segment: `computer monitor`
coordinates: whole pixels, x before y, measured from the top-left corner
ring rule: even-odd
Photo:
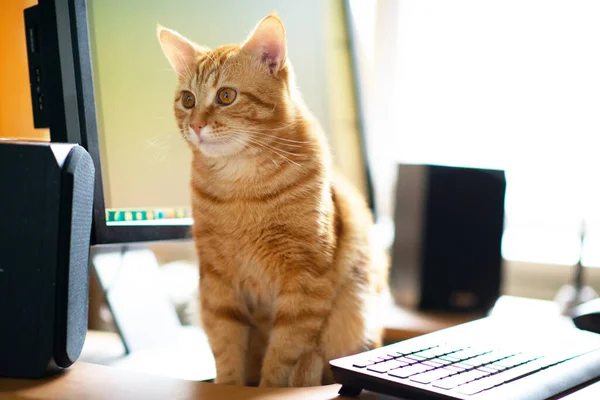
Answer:
[[[106,3],[80,0],[40,0],[38,5],[25,11],[27,43],[35,128],[50,127],[51,142],[79,143],[91,154],[96,168],[93,227],[91,245],[113,243],[140,242],[189,238],[191,221],[188,198],[183,193],[165,189],[169,181],[153,181],[154,175],[149,165],[130,165],[127,170],[123,170],[123,163],[132,158],[144,162],[144,157],[131,157],[132,152],[139,154],[140,149],[135,147],[135,139],[143,129],[133,130],[124,139],[130,141],[130,148],[122,149],[115,135],[123,133],[123,118],[117,115],[101,99],[107,90],[108,101],[114,101],[114,93],[110,92],[111,86],[100,85],[103,79],[96,76],[100,68],[98,61],[105,57],[105,48],[96,42],[94,36],[107,20],[105,16],[96,16],[91,10],[94,4],[101,5]],[[122,197],[110,195],[124,190],[123,186],[113,189],[113,185],[123,182],[118,175],[124,175],[126,180],[137,174],[138,184],[130,179],[128,188],[146,195],[147,201],[138,203],[122,201]],[[171,172],[185,175],[187,169],[176,170],[180,165],[164,164]],[[181,148],[175,157],[185,157],[187,149]],[[115,67],[120,68],[124,60],[115,60]],[[140,168],[147,168],[143,174]]]
[[[51,141],[77,143],[85,147],[93,158],[96,168],[92,245],[191,238],[190,175],[191,153],[180,136],[172,112],[172,101],[176,78],[163,55],[155,35],[157,22],[176,29],[210,47],[243,40],[256,21],[263,17],[268,7],[276,7],[283,17],[287,14],[296,16],[287,20],[290,31],[290,51],[304,96],[319,120],[327,127],[329,119],[333,119],[321,87],[327,76],[326,68],[314,67],[326,64],[324,48],[315,48],[315,43],[330,33],[323,29],[307,33],[302,21],[318,15],[327,15],[330,6],[319,1],[310,2],[301,7],[282,1],[262,5],[265,10],[253,10],[254,16],[228,14],[230,7],[244,7],[244,0],[221,6],[211,2],[194,1],[160,2],[97,0],[40,0],[39,5],[26,12],[30,75],[35,127],[51,127]],[[231,26],[225,30],[215,17],[222,14],[231,19]],[[363,162],[367,196],[371,196],[367,163]]]

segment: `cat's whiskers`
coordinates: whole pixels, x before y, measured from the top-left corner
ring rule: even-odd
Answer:
[[[156,135],[152,137],[145,139],[146,145],[146,150],[152,152],[154,157],[154,160],[160,163],[166,159],[169,153],[171,146],[171,141],[174,136],[179,137],[179,135],[167,134],[160,135]]]
[[[246,143],[249,144],[254,144],[264,149],[272,152],[278,155],[289,163],[292,163],[299,167],[301,165],[299,164],[282,153],[285,153],[296,156],[302,156],[294,153],[285,152],[284,150],[278,149],[265,143],[258,141],[246,136],[246,137],[239,136],[239,134],[234,134]]]
[[[246,136],[259,136],[255,139],[263,138],[267,138],[273,142],[279,145],[284,146],[295,148],[300,148],[304,146],[301,144],[297,144],[293,142],[291,143],[284,139],[276,136],[262,135],[258,134],[258,132],[252,133],[246,130],[238,130],[234,129],[229,131],[234,133],[239,134]]]
[[[262,131],[279,131],[290,128],[298,126],[304,123],[305,122],[301,118],[297,118],[288,124],[283,125],[273,128],[259,128],[261,129],[255,128],[249,128],[252,129],[256,129]]]
[[[236,136],[232,136],[232,140],[236,141],[236,142],[248,147],[249,148],[256,151],[258,153],[263,152],[263,149],[260,148],[252,145],[252,143],[250,143]],[[277,162],[271,157],[267,155],[268,158],[272,161],[275,166],[278,166]]]
[[[228,131],[230,132],[241,137],[246,140],[253,141],[251,142],[263,144],[270,147],[287,154],[294,156],[298,156],[300,157],[305,155],[297,153],[296,153],[288,151],[278,148],[274,146],[270,143],[268,143],[257,138],[254,138],[250,136],[241,136],[246,132],[236,131]],[[280,144],[282,143],[278,143],[276,144]]]
[[[265,128],[261,128],[245,127],[242,129],[236,129],[242,131],[243,130],[244,132],[256,134],[265,136],[274,137],[280,140],[292,143],[304,144],[311,143],[308,141],[301,141],[273,135],[264,131],[280,131],[285,130],[295,125],[291,124],[282,126],[278,128],[270,128],[272,129]]]
[[[283,159],[289,163],[293,163],[299,165],[292,160],[276,149],[263,143],[251,140],[246,136],[242,136],[238,134],[233,134],[236,138],[248,146],[256,149],[256,146],[264,150],[269,151],[276,154]]]
[[[301,157],[304,155],[302,154],[287,151],[276,147],[271,144],[261,141],[255,138],[250,137],[245,139],[249,140],[253,142],[253,143],[262,144],[276,150],[289,155],[294,156]]]
[[[179,131],[173,132],[167,132],[162,134],[158,134],[151,137],[144,139],[149,147],[165,147],[166,145],[170,145],[172,140],[176,138],[179,140],[183,139]]]
[[[310,143],[311,142],[304,141],[300,141],[284,138],[279,136],[271,135],[258,131],[254,132],[250,130],[251,131],[245,131],[248,133],[254,135],[273,139],[282,142],[291,147],[303,147],[302,145]]]

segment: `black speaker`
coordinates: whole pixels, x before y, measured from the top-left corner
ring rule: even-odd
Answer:
[[[501,294],[502,266],[501,246],[504,224],[504,208],[506,183],[504,171],[497,170],[426,165],[415,165],[401,164],[398,168],[395,217],[395,236],[392,255],[391,286],[394,298],[400,305],[423,310],[487,312]]]
[[[70,366],[79,357],[87,331],[88,309],[88,271],[94,183],[94,166],[90,156],[81,146],[68,144],[0,142],[0,376],[36,378]]]

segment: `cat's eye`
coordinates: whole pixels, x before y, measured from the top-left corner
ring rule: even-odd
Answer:
[[[237,93],[235,89],[225,87],[218,90],[216,99],[217,103],[221,105],[231,105],[237,96]]]
[[[195,97],[191,92],[187,91],[183,91],[181,100],[182,104],[185,108],[190,109],[194,107],[195,105]]]

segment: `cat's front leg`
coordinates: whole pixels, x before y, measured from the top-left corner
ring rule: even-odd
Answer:
[[[275,301],[275,317],[269,343],[262,368],[260,386],[273,386],[277,387],[296,386],[312,386],[321,384],[322,373],[325,366],[318,347],[318,339],[323,325],[330,313],[333,290],[331,283],[320,280],[290,279],[282,289]]]
[[[215,360],[217,376],[215,380],[216,384],[240,385],[246,385],[246,358],[250,326],[248,313],[244,303],[240,300],[239,296],[229,283],[217,276],[205,274],[201,279],[201,298],[203,327],[208,337]]]

